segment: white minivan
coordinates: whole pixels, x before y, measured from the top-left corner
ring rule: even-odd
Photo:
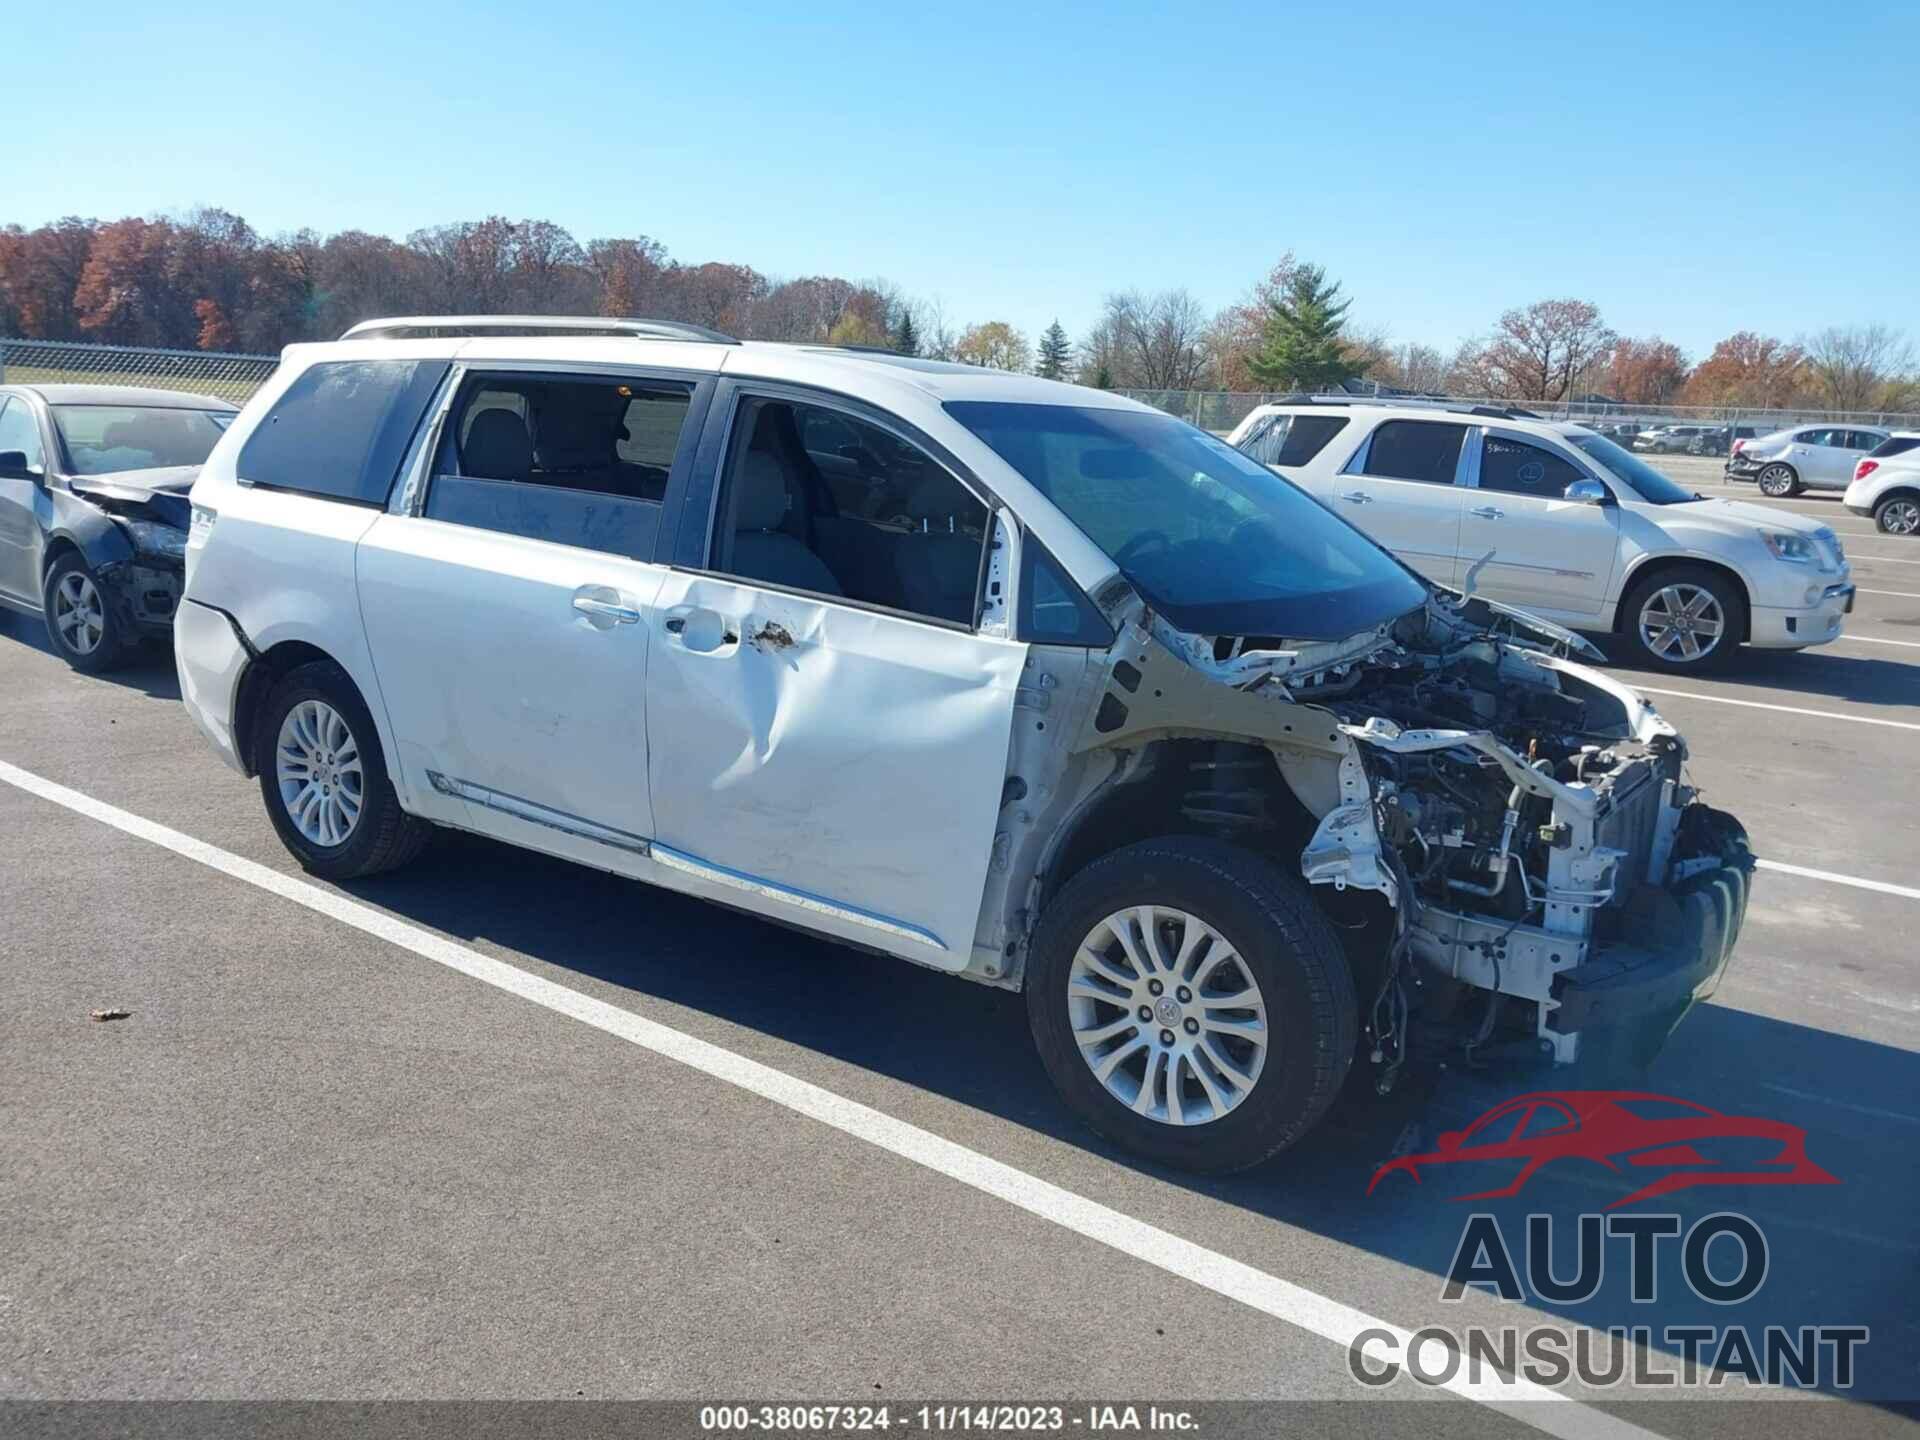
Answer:
[[[1300,485],[1432,581],[1515,606],[1578,631],[1617,633],[1637,663],[1662,670],[1693,671],[1719,664],[1738,644],[1793,650],[1837,639],[1855,596],[1841,542],[1831,528],[1784,510],[1699,495],[1666,477],[1635,455],[1583,426],[1492,406],[1314,397],[1258,407],[1230,436],[1231,443]]]
[[[271,823],[303,868],[339,882],[410,862],[442,827],[552,854],[1023,995],[1040,1057],[1066,1101],[1103,1133],[1156,1160],[1211,1170],[1249,1166],[1307,1133],[1357,1063],[1387,1088],[1421,1046],[1613,1071],[1644,1063],[1723,972],[1742,922],[1753,861],[1738,821],[1697,801],[1683,739],[1631,688],[1575,662],[1576,636],[1428,585],[1299,490],[1205,431],[1110,393],[971,367],[829,347],[743,343],[677,324],[432,317],[373,326],[378,336],[295,348],[219,443],[195,485],[175,652],[186,709],[229,766],[256,779]]]

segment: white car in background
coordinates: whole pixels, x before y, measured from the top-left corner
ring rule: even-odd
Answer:
[[[1842,500],[1850,511],[1873,518],[1882,533],[1901,535],[1920,533],[1920,431],[1896,432],[1864,458],[1856,462],[1854,474]]]
[[[1670,671],[1694,671],[1718,664],[1741,642],[1763,648],[1798,649],[1836,639],[1854,599],[1849,566],[1836,533],[1811,519],[1747,502],[1705,498],[1675,483],[1624,448],[1579,425],[1494,407],[1305,397],[1258,408],[1232,433],[1230,443],[1308,490],[1427,578],[1580,630],[1619,633],[1639,664]]]
[[[1851,482],[1857,461],[1887,440],[1891,432],[1883,428],[1854,425],[1813,424],[1788,428],[1746,442],[1730,457],[1724,473],[1728,480],[1755,480],[1761,493],[1774,498],[1791,497],[1805,490],[1843,491]]]

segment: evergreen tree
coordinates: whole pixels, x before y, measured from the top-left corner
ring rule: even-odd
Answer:
[[[1267,387],[1314,392],[1332,390],[1365,372],[1365,363],[1353,359],[1343,338],[1346,313],[1352,300],[1339,298],[1340,284],[1328,282],[1324,268],[1303,264],[1295,269],[1282,289],[1269,300],[1261,349],[1247,361],[1250,374]]]
[[[1064,379],[1071,362],[1072,349],[1065,331],[1056,318],[1043,334],[1039,348],[1039,361],[1035,373],[1042,378],[1057,380]]]
[[[1093,382],[1094,389],[1109,390],[1114,388],[1113,377],[1109,366],[1103,362],[1097,368]]]
[[[902,308],[893,341],[893,348],[902,355],[917,356],[920,352],[918,333],[910,310]]]

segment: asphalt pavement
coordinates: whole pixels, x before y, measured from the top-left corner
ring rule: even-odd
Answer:
[[[1920,543],[1877,535],[1830,499],[1769,502],[1835,524],[1863,593],[1842,641],[1801,654],[1746,654],[1711,680],[1627,673],[1689,737],[1692,779],[1749,825],[1763,869],[1731,974],[1654,1068],[1653,1088],[1711,1107],[1805,1127],[1808,1153],[1838,1185],[1697,1189],[1659,1201],[1685,1221],[1734,1210],[1765,1231],[1770,1268],[1751,1299],[1715,1307],[1671,1280],[1656,1306],[1631,1300],[1624,1263],[1583,1303],[1440,1295],[1468,1213],[1487,1210],[1516,1238],[1532,1212],[1572,1221],[1624,1195],[1616,1176],[1543,1173],[1520,1197],[1460,1205],[1436,1184],[1366,1188],[1376,1163],[1549,1078],[1445,1069],[1384,1100],[1352,1094],[1309,1141],[1253,1175],[1207,1182],[1135,1163],[1082,1131],[1055,1100],[1029,1044],[1020,1000],[526,852],[446,834],[409,870],[336,889],[306,879],[274,838],[255,785],[222,768],[189,725],[163,650],[108,678],[71,673],[30,618],[0,624],[0,1072],[0,1399],[70,1399],[1293,1400],[1368,1399],[1333,1335],[1352,1313],[1398,1326],[1866,1325],[1851,1386],[1822,1377],[1819,1424],[1834,1435],[1911,1431],[1902,1404],[1919,1396],[1920,1002],[1914,746],[1920,739]],[[1314,1412],[1319,1427],[1423,1434],[1596,1433],[1620,1418],[1658,1434],[1799,1433],[1812,1417],[1736,1380],[1658,1406],[1621,1387],[1565,1386],[1585,1404],[1502,1411],[1402,1379],[1384,1393],[1406,1404]],[[1718,463],[1677,462],[1673,473],[1716,494]]]

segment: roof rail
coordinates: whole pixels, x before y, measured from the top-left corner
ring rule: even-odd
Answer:
[[[1474,404],[1441,396],[1417,395],[1375,395],[1346,393],[1324,394],[1294,393],[1261,403],[1283,405],[1360,406],[1383,408],[1412,408],[1508,419],[1544,419],[1538,413],[1520,407]]]
[[[604,336],[730,344],[740,343],[735,337],[695,324],[673,321],[582,316],[524,315],[427,315],[369,319],[355,324],[342,334],[341,340],[526,336]]]

